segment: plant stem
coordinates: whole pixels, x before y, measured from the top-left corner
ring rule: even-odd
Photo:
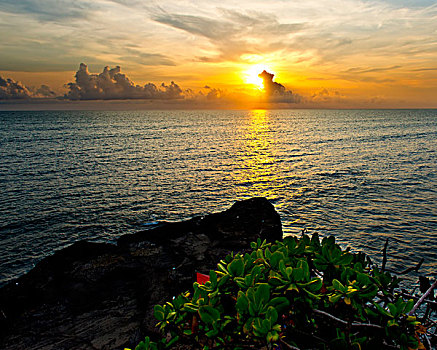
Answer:
[[[384,327],[374,324],[359,323],[355,323],[355,322],[349,324],[348,322],[334,316],[324,311],[316,309],[313,310],[313,311],[318,314],[323,315],[332,319],[342,324],[347,326],[349,325],[353,327],[367,327],[380,329],[384,329]]]
[[[437,278],[430,287],[422,296],[416,303],[413,308],[409,313],[409,315],[415,314],[414,313],[417,309],[424,301],[426,297],[430,294],[437,285]]]
[[[281,338],[279,339],[281,343],[287,347],[288,349],[295,350],[300,350],[300,349],[291,345],[287,343],[282,339]]]

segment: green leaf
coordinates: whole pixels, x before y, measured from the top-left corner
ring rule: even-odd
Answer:
[[[144,342],[145,341],[141,341],[135,348],[135,350],[148,350],[148,348]]]
[[[241,291],[239,291],[237,300],[236,305],[236,311],[243,314],[248,312],[249,301],[246,295]]]
[[[267,319],[262,320],[262,329],[263,333],[266,333],[270,330],[272,325],[269,319],[265,318]]]
[[[319,278],[315,278],[310,281],[305,283],[298,283],[296,284],[300,287],[305,287],[307,291],[308,290],[312,292],[315,292],[320,290],[323,284],[322,280]]]
[[[246,288],[246,284],[244,278],[240,277],[236,277],[235,276],[234,281],[238,286],[239,288],[244,289]]]
[[[175,336],[166,344],[166,348],[171,348],[171,346],[179,340],[179,336],[177,335]]]
[[[217,284],[219,288],[226,284],[229,280],[231,276],[227,274],[227,275],[222,276],[218,281],[218,284]]]
[[[220,262],[220,263],[217,264],[217,268],[219,269],[219,272],[226,274],[228,274],[228,271],[224,264]]]
[[[195,304],[191,303],[188,303],[184,304],[184,305],[181,310],[183,311],[190,312],[197,312],[199,308],[199,306]]]
[[[262,284],[259,284],[255,292],[255,302],[259,309],[269,301],[270,297],[270,287],[269,285],[265,283],[260,283]]]
[[[343,296],[340,294],[334,294],[330,296],[329,297],[329,301],[334,304]]]
[[[271,256],[270,260],[270,264],[274,269],[278,269],[280,266],[279,264],[280,262],[285,260],[285,257],[283,253],[278,251],[275,251]],[[285,265],[284,266],[285,268]]]
[[[306,292],[310,297],[317,300],[321,299],[321,296],[315,294],[305,288],[302,288],[302,290]]]
[[[311,246],[312,246],[318,249],[319,247],[320,249],[320,241],[318,233],[317,232],[313,234],[311,238]]]
[[[278,318],[278,313],[276,309],[272,306],[269,306],[266,313],[266,317],[270,322],[271,324],[275,324]]]
[[[303,271],[303,278],[305,281],[309,280],[310,276],[310,269],[306,260],[301,259],[303,260],[299,260],[297,264],[297,267],[302,269]]]
[[[363,267],[361,263],[359,262],[358,262],[354,264],[354,270],[358,271],[359,272],[363,272]],[[360,283],[366,284],[368,283],[363,283],[363,282],[359,280],[359,276],[357,279]],[[362,275],[368,277],[364,274],[360,274]]]
[[[249,274],[245,276],[244,279],[245,283],[247,287],[252,286],[253,282],[253,275],[251,274]]]
[[[205,333],[206,336],[210,338],[214,337],[218,334],[218,330],[217,329],[213,329]]]
[[[214,270],[210,270],[209,277],[210,275],[210,281],[213,288],[215,288],[217,285],[217,274]]]
[[[299,292],[299,289],[295,283],[291,283],[287,289],[289,291],[296,290],[294,291]]]
[[[347,292],[347,287],[344,286],[341,282],[336,279],[333,279],[332,282],[332,284],[335,289],[344,293]]]
[[[293,281],[302,281],[304,278],[304,270],[301,268],[295,268],[293,269],[292,270],[292,276],[291,276]]]
[[[379,305],[378,304],[374,302],[375,303],[373,303],[375,307],[376,307],[380,314],[381,314],[390,318],[393,318],[393,315],[388,312]]]
[[[406,304],[404,309],[403,312],[404,313],[406,314],[410,312],[414,305],[414,300],[412,299],[410,299]]]
[[[228,272],[233,276],[238,276],[238,277],[242,276],[244,269],[244,263],[242,259],[241,258],[239,259],[234,259],[228,266]]]
[[[344,253],[336,260],[336,264],[339,265],[349,265],[353,260],[353,255],[349,253]]]
[[[389,304],[387,305],[389,309],[391,314],[395,317],[397,316],[397,311],[398,311],[395,305],[391,303],[387,303]]]
[[[159,321],[163,321],[165,319],[165,315],[164,308],[160,305],[155,305],[154,308],[154,317]]]
[[[269,284],[276,287],[281,286],[283,286],[287,284],[287,282],[282,279],[278,277],[270,277],[268,281]]]
[[[392,319],[394,320],[389,320],[387,321],[387,325],[390,327],[395,327],[393,326],[399,327],[399,324],[395,321],[397,320]]]
[[[267,305],[269,307],[274,307],[278,312],[282,313],[290,304],[289,300],[287,298],[283,297],[275,297],[270,300]]]
[[[265,251],[265,257],[267,260],[271,260],[270,259],[272,255],[272,254],[269,248],[266,248]]]
[[[377,286],[372,284],[372,285],[361,291],[359,293],[360,298],[367,299],[373,299],[376,295],[378,291],[378,287]]]
[[[201,319],[201,320],[207,324],[212,324],[216,322],[220,317],[220,313],[216,308],[209,306],[203,306],[199,308],[198,312]]]

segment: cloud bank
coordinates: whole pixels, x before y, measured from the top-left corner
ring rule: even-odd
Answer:
[[[8,78],[2,78],[0,75],[0,100],[24,99],[31,98],[31,93],[27,87],[20,83]]]
[[[50,89],[47,85],[42,85],[38,88],[34,88],[28,87],[23,84],[22,83],[9,78],[4,78],[0,76],[0,100],[19,100],[37,98],[55,98],[56,96],[55,92]]]
[[[113,68],[105,67],[101,74],[90,74],[86,64],[81,63],[79,69],[75,75],[75,82],[67,83],[68,93],[64,95],[66,99],[75,100],[111,100],[134,99],[161,99],[166,100],[179,99],[183,99],[184,95],[182,90],[177,84],[172,81],[169,86],[163,83],[158,87],[152,83],[148,83],[143,86],[136,85],[124,74],[122,74],[120,66]]]
[[[86,64],[82,63],[75,74],[75,80],[65,85],[68,91],[63,96],[55,93],[49,86],[31,87],[9,78],[0,78],[0,99],[4,105],[17,102],[22,105],[29,103],[41,104],[45,101],[52,105],[63,103],[63,107],[74,106],[92,106],[101,105],[112,106],[116,104],[148,109],[153,108],[197,109],[202,108],[220,109],[225,108],[244,108],[248,109],[257,108],[321,108],[326,107],[331,108],[359,106],[383,106],[390,102],[384,95],[379,95],[375,98],[359,99],[350,95],[345,89],[329,89],[321,86],[316,89],[305,91],[293,92],[284,85],[274,80],[274,74],[264,71],[259,74],[263,81],[264,88],[262,92],[240,87],[228,90],[206,85],[199,89],[182,88],[176,83],[156,85],[150,82],[143,85],[136,85],[129,77],[122,73],[119,65],[113,68],[107,66],[98,74],[90,73]],[[84,101],[79,104],[69,101]],[[368,72],[365,67],[358,70]],[[392,66],[386,69],[397,69]],[[377,67],[372,70],[382,70]]]

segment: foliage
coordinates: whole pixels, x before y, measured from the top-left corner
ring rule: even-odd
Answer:
[[[244,254],[231,254],[219,262],[216,270],[210,270],[210,281],[203,284],[193,283],[193,293],[185,292],[163,305],[155,305],[154,316],[158,321],[157,326],[165,336],[156,342],[147,338],[137,346],[136,350],[166,349],[185,344],[186,348],[219,349],[269,348],[274,349],[424,349],[420,339],[421,327],[415,317],[407,315],[414,305],[413,300],[404,300],[399,292],[400,279],[373,266],[369,258],[362,253],[352,253],[347,249],[343,251],[332,236],[321,240],[315,233],[311,238],[305,234],[301,238],[289,237],[274,244],[259,241],[251,243],[251,251]]]

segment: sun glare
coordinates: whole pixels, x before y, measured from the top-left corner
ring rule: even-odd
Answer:
[[[261,64],[257,64],[252,66],[248,69],[243,72],[243,78],[245,83],[247,84],[254,85],[255,88],[261,90],[263,89],[263,79],[258,76],[263,70],[265,70],[269,72],[274,74],[274,73],[271,68],[265,65]]]

